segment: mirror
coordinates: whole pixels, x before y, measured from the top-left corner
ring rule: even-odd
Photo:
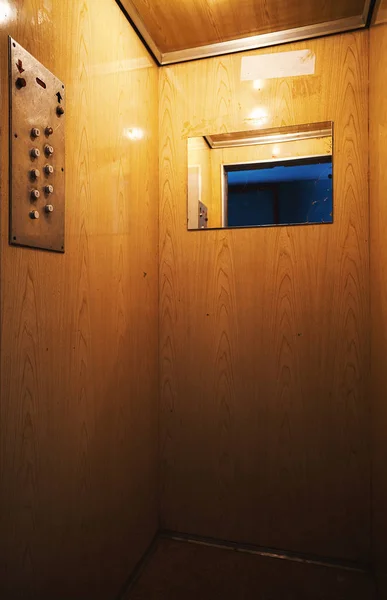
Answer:
[[[300,126],[233,133],[188,138],[188,210],[187,221],[189,230],[333,223],[333,124],[328,122]]]

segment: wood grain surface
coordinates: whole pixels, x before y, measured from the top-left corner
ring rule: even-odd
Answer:
[[[387,472],[386,468],[387,460],[387,384],[386,379],[387,357],[387,245],[386,240],[387,212],[386,199],[387,177],[385,165],[387,158],[387,117],[386,82],[385,77],[387,66],[387,25],[381,25],[370,30],[370,196],[371,218],[371,331],[372,335],[371,350],[371,385],[372,409],[373,469],[373,540],[374,558],[380,578],[380,599],[387,598],[387,551],[386,547],[387,531]]]
[[[376,4],[375,13],[373,19],[373,23],[375,24],[379,24],[386,23],[387,21],[387,0],[377,0]]]
[[[38,0],[11,0],[13,18],[0,25],[1,125],[1,390],[0,597],[5,600],[34,599],[78,600],[114,598],[152,539],[157,527],[157,398],[158,362],[157,337],[158,99],[158,70],[113,0],[69,0],[65,2],[42,2]],[[7,38],[8,33],[65,82],[67,89],[66,138],[67,149],[66,166],[67,177],[66,252],[65,256],[8,246]],[[125,135],[127,128],[142,128],[144,138],[134,143]]]
[[[316,72],[314,76],[268,80],[261,91],[240,80],[241,54],[162,68],[160,76],[160,339],[161,407],[161,526],[171,530],[329,556],[365,560],[369,559],[370,519],[369,402],[368,392],[369,352],[368,57],[368,34],[362,32],[289,45],[288,50],[309,49],[316,53]],[[250,114],[259,106],[267,112],[267,127],[334,120],[335,134],[334,169],[334,224],[227,231],[186,231],[187,137],[251,129]]]
[[[120,0],[129,13],[134,9],[140,17],[152,39],[161,52],[169,52],[260,34],[278,31],[362,15],[365,4],[365,0],[302,0],[241,0],[183,0],[168,0],[167,4],[162,0]]]

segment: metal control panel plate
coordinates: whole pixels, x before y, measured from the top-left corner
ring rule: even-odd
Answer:
[[[13,39],[9,38],[10,137],[10,244],[19,245],[59,252],[64,252],[65,244],[65,85]]]

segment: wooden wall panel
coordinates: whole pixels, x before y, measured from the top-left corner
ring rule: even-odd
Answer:
[[[387,0],[379,0],[376,5],[374,21],[375,24],[379,24],[386,23],[387,21]]]
[[[370,526],[369,408],[367,391],[369,362],[368,141],[368,35],[364,32],[289,45],[288,50],[308,48],[316,53],[316,72],[314,76],[269,80],[260,92],[249,82],[240,82],[241,54],[163,68],[160,77],[160,349],[161,387],[161,524],[168,529],[341,558],[368,559]],[[186,186],[187,136],[251,129],[251,111],[262,106],[268,115],[266,127],[332,120],[335,124],[335,224],[225,231],[186,231]]]
[[[371,29],[370,34],[370,191],[371,225],[371,328],[372,335],[371,354],[372,429],[373,449],[373,541],[374,557],[380,577],[380,598],[387,598],[387,551],[386,547],[387,531],[387,404],[387,384],[386,380],[387,356],[387,244],[386,240],[387,214],[386,196],[387,182],[386,164],[387,156],[387,108],[385,75],[387,67],[387,25],[382,25]]]
[[[134,9],[140,17],[153,41],[162,53],[200,46],[258,34],[278,31],[362,15],[365,5],[365,0],[326,0],[322,2],[318,0],[254,0],[178,0],[169,0],[167,7],[163,0],[120,0],[130,15]]]
[[[157,527],[157,417],[158,375],[157,338],[158,154],[158,70],[113,0],[46,2],[38,0],[12,0],[13,18],[0,25],[1,123],[1,393],[0,596],[6,600],[28,598],[67,600],[114,598],[153,537]],[[9,33],[65,82],[67,87],[67,180],[66,255],[61,255],[8,246],[7,141],[7,38]],[[137,127],[144,131],[144,139],[134,142],[124,136],[126,128]]]

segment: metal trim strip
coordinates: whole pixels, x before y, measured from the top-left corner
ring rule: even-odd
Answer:
[[[326,159],[326,157],[333,156],[333,152],[328,152],[325,154],[317,154],[307,155],[288,157],[268,159],[264,159],[251,161],[236,162],[220,165],[223,167],[234,167],[252,165],[265,164],[282,163],[287,162],[304,160],[313,159]]]
[[[240,543],[232,541],[167,530],[159,530],[159,537],[185,543],[183,542],[211,547],[273,558],[277,559],[327,567],[335,569],[364,573],[370,573],[370,565],[366,563],[350,560],[319,556],[311,554],[266,547],[247,543]]]
[[[162,54],[149,33],[140,15],[131,0],[116,0],[117,4],[128,18],[131,23],[157,62],[160,67],[162,64]]]
[[[366,24],[362,15],[353,17],[317,24],[272,33],[264,34],[197,47],[183,50],[164,53],[162,55],[161,65],[164,66],[176,63],[212,57],[220,55],[245,51],[309,39],[322,36],[340,33],[357,29],[364,28]]]
[[[375,0],[365,0],[363,12],[362,16],[365,23],[367,26],[371,21],[372,16],[371,12],[373,13],[375,2]]]
[[[262,145],[272,143],[279,143],[318,138],[327,137],[332,135],[332,128],[326,128],[326,129],[289,133],[278,134],[276,133],[260,136],[258,131],[256,137],[248,137],[244,138],[242,137],[236,140],[225,140],[223,141],[213,140],[211,136],[204,136],[209,145],[213,149],[248,146],[253,145]]]

